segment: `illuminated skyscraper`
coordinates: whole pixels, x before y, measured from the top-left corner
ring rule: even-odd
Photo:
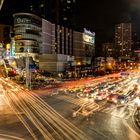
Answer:
[[[132,40],[131,42],[132,38],[132,27],[131,23],[122,23],[115,26],[115,43],[116,57],[119,58],[117,57],[124,58],[129,58],[131,54],[131,46]]]

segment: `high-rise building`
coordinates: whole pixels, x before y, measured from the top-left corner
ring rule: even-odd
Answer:
[[[115,43],[116,57],[119,58],[126,59],[130,58],[131,54],[131,48],[132,38],[131,40],[132,36],[132,27],[131,23],[122,23],[115,26]]]
[[[0,44],[1,42],[4,46],[5,48],[6,46],[6,44],[10,43],[11,39],[10,36],[11,38],[10,34],[11,36],[12,27],[10,25],[0,24]]]
[[[114,57],[114,53],[115,55],[114,50],[114,44],[112,43],[103,43],[102,48],[103,56],[106,57]]]
[[[51,14],[52,8],[52,0],[28,0],[28,2],[26,4],[26,9],[22,10],[18,10],[17,12],[22,12],[31,13],[36,15],[42,18],[47,19],[50,21],[52,16]]]
[[[48,1],[44,0],[36,0],[36,2],[33,1],[35,0],[29,0],[29,5],[28,9],[30,9],[26,12],[29,12],[39,16],[52,22],[58,25],[64,26],[73,29],[75,22],[74,23],[75,19],[76,5],[76,1],[74,0],[46,0]]]
[[[57,24],[72,28],[73,26],[74,28],[75,13],[76,5],[76,1],[74,0],[54,0],[53,5],[52,13],[53,17],[52,21]]]

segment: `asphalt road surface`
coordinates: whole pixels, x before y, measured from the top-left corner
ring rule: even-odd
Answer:
[[[140,140],[140,133],[139,129],[135,125],[133,115],[135,109],[132,102],[130,102],[124,106],[118,107],[114,104],[108,103],[104,100],[97,104],[96,102],[87,103],[86,104],[87,100],[78,98],[74,95],[54,95],[52,96],[46,92],[45,94],[36,95],[29,91],[22,88],[11,81],[3,79],[1,79],[2,85],[6,92],[2,92],[3,97],[0,98],[1,105],[0,106],[0,139],[18,139],[33,140],[31,139],[40,140],[62,140],[60,139],[69,140],[90,140],[88,139],[95,140]],[[79,114],[75,117],[73,117],[73,112],[77,106],[81,106],[84,104],[91,106],[96,110],[89,116],[84,116]]]

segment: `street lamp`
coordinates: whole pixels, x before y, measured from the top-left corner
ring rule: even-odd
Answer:
[[[78,79],[80,75],[79,74],[80,70],[79,66],[81,66],[81,62],[79,62],[81,61],[77,62],[78,69],[77,74]]]
[[[31,87],[30,88],[31,85],[31,76],[29,66],[29,48],[27,49],[26,60],[26,86],[29,90]]]

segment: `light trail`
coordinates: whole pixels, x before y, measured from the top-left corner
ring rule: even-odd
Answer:
[[[1,136],[7,139],[8,138],[9,140],[9,138],[13,140],[25,140],[25,139],[14,136],[6,134],[4,134],[0,133],[0,137]]]
[[[18,118],[22,123],[31,135],[32,136],[34,140],[37,140],[37,138],[29,125],[24,119],[22,115],[20,113],[13,105],[9,103],[9,98],[8,100],[7,95],[5,96],[7,101],[9,104],[9,105],[15,113],[16,114]]]
[[[27,129],[33,138],[36,140],[38,139],[34,132],[34,128],[39,129],[37,130],[41,133],[45,140],[53,140],[57,138],[57,139],[72,140],[88,140],[89,138],[80,130],[60,115],[43,100],[38,96],[34,94],[34,95],[30,92],[21,88],[13,82],[9,81],[8,82],[3,79],[1,80],[0,78],[0,80],[4,85],[5,90],[9,91],[5,93],[5,95],[11,107],[16,113],[21,121]],[[24,115],[23,115],[18,112],[23,112]],[[30,120],[30,124],[28,121]],[[34,126],[33,128],[31,127]]]
[[[5,95],[9,103],[8,103],[18,115],[21,121],[35,140],[37,140],[38,139],[34,132],[34,128],[36,128],[41,133],[44,138],[45,139],[50,140],[54,140],[57,136],[57,139],[72,140],[85,140],[89,139],[84,133],[68,121],[63,117],[61,116],[43,100],[40,97],[33,93],[29,91],[22,88],[10,80],[0,79],[3,85],[5,90],[8,91]],[[85,104],[85,108],[96,108],[96,104],[90,102]],[[74,99],[67,98],[68,101],[76,104],[76,100]],[[84,102],[83,100],[77,99],[79,100],[77,104],[80,104]],[[25,115],[20,114],[21,110],[24,114]],[[28,123],[27,119],[29,119],[31,123]],[[34,127],[33,129],[32,127],[33,125]],[[132,84],[128,85],[129,86]]]
[[[65,124],[63,125],[68,124],[67,126],[70,126],[71,131],[74,131],[72,132],[77,134],[76,135],[80,136],[81,133],[81,135],[80,139],[82,140],[83,139],[87,139],[87,138],[83,132],[78,129],[78,128],[73,125],[63,117],[61,116],[59,116],[61,115],[57,113],[54,109],[50,108],[50,105],[49,107],[47,103],[42,100],[39,96],[35,95],[36,97],[40,99],[40,102],[45,108],[47,105],[49,110],[53,115],[54,116],[59,117],[59,119],[63,122],[60,122]]]
[[[24,112],[28,119],[32,120],[31,121],[39,131],[40,133],[41,131],[41,133],[45,139],[50,140],[52,139],[53,140],[53,139],[49,133],[45,128],[40,122],[30,109],[26,104],[26,103],[23,102],[23,100],[20,100],[20,103],[18,100],[15,95],[16,95],[16,94],[12,95],[16,97],[15,98],[15,100],[11,97],[13,101],[14,101],[16,100],[16,101],[17,102],[13,102],[17,105],[13,108],[16,108],[16,106],[22,111]],[[9,95],[11,95],[10,93]]]

